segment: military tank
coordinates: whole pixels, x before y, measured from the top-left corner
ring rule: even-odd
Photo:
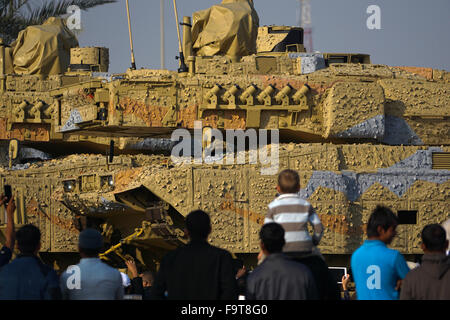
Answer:
[[[58,55],[60,68],[16,67],[14,53],[21,50],[0,45],[0,138],[3,142],[3,166],[0,170],[0,187],[11,185],[17,201],[16,224],[34,223],[42,230],[41,257],[63,268],[76,260],[78,233],[88,226],[102,231],[106,246],[101,258],[113,265],[121,265],[129,254],[141,264],[155,270],[164,252],[185,243],[184,218],[191,210],[202,208],[210,214],[213,226],[210,242],[255,265],[259,248],[258,234],[269,202],[274,199],[277,173],[286,168],[297,169],[301,178],[301,195],[311,201],[325,228],[319,248],[330,265],[349,265],[349,256],[365,239],[365,226],[372,210],[379,204],[393,208],[399,217],[398,235],[391,246],[408,257],[420,253],[420,233],[425,224],[442,222],[449,218],[450,172],[450,94],[450,75],[447,71],[413,67],[395,67],[371,64],[369,55],[357,53],[307,53],[303,47],[303,28],[280,26],[260,26],[251,0],[225,2],[183,18],[183,42],[180,46],[180,69],[176,71],[131,68],[121,74],[107,75],[108,49],[100,47],[80,48],[74,42],[70,50]],[[218,33],[212,18],[232,12],[235,19],[222,24],[227,32]],[[5,229],[5,218],[1,214],[0,229]]]

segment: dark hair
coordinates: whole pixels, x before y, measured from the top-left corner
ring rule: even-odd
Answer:
[[[283,247],[285,243],[285,232],[283,228],[280,224],[276,223],[266,223],[261,229],[259,234],[261,240],[264,245],[265,249],[270,253],[281,252]]]
[[[282,193],[296,193],[299,191],[300,187],[300,179],[298,174],[296,171],[289,169],[284,169],[278,176],[278,184]]]
[[[144,280],[148,280],[146,281],[152,282],[154,281],[154,277],[153,272],[149,271],[151,270],[147,270],[143,272],[142,273],[142,279]]]
[[[191,238],[198,239],[206,239],[211,231],[211,225],[209,215],[205,212],[201,210],[196,210],[191,212],[187,215],[185,224]]]
[[[446,238],[446,231],[441,225],[437,224],[431,224],[424,227],[422,231],[422,240],[427,250],[432,251],[440,252],[441,251],[445,251],[447,247]]]
[[[367,235],[370,239],[370,237],[375,237],[379,236],[378,230],[378,226],[381,226],[384,230],[388,230],[392,226],[398,226],[398,220],[397,216],[393,213],[391,209],[381,206],[377,206],[375,210],[372,213],[369,219],[367,226]]]
[[[99,254],[101,249],[84,248],[80,247],[79,248],[79,252],[84,254],[85,256],[93,258],[94,257],[98,257]]]
[[[34,254],[34,253],[40,244],[41,237],[41,233],[39,229],[35,226],[31,224],[27,224],[20,228],[16,233],[16,237],[19,249],[22,254]]]

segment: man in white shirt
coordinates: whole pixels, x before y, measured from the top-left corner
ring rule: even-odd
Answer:
[[[119,300],[123,299],[124,291],[120,272],[104,263],[99,259],[98,255],[103,245],[103,239],[100,233],[94,229],[85,229],[80,233],[79,240],[79,250],[81,258],[79,264],[69,267],[61,276],[60,283],[63,299],[76,300]]]

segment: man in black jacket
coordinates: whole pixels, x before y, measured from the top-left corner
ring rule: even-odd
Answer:
[[[227,251],[213,246],[207,242],[207,238],[211,231],[210,219],[207,213],[197,210],[190,213],[186,219],[186,232],[190,239],[188,244],[169,253],[162,259],[161,264],[150,293],[151,298],[155,299],[188,300],[231,300],[237,299],[238,295],[235,277],[233,270],[233,263],[231,254]]]
[[[260,235],[261,242],[260,243],[261,249],[266,257],[262,263],[248,276],[247,285],[246,300],[314,300],[319,298],[314,278],[309,268],[302,264],[291,259],[281,251],[285,243],[284,230],[282,226],[276,223],[267,223],[261,228]]]
[[[450,257],[445,254],[447,248],[449,243],[446,237],[446,233],[444,228],[438,224],[431,224],[424,227],[422,234],[422,247],[424,254],[422,258],[422,262],[420,266],[410,271],[403,280],[400,295],[400,300],[450,300]]]

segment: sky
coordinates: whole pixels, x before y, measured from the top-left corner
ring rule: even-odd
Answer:
[[[370,54],[372,63],[396,66],[411,66],[428,67],[450,71],[450,0],[310,0],[312,21],[314,50],[322,52],[349,52]],[[125,0],[118,0],[118,3],[103,5],[81,13],[81,28],[78,37],[81,46],[102,46],[110,48],[110,73],[124,72],[131,64]],[[160,69],[160,0],[129,0],[136,64],[138,68]],[[260,20],[260,25],[281,25],[296,26],[299,22],[298,15],[299,5],[297,0],[253,0]],[[165,0],[165,67],[170,70],[176,70],[179,65],[174,56],[178,55],[178,44],[172,0]],[[178,0],[177,5],[180,22],[183,16],[192,16],[193,12],[205,9],[222,1],[219,0]],[[366,12],[369,5],[377,5],[380,9],[380,29],[369,30],[366,23],[372,14]]]

